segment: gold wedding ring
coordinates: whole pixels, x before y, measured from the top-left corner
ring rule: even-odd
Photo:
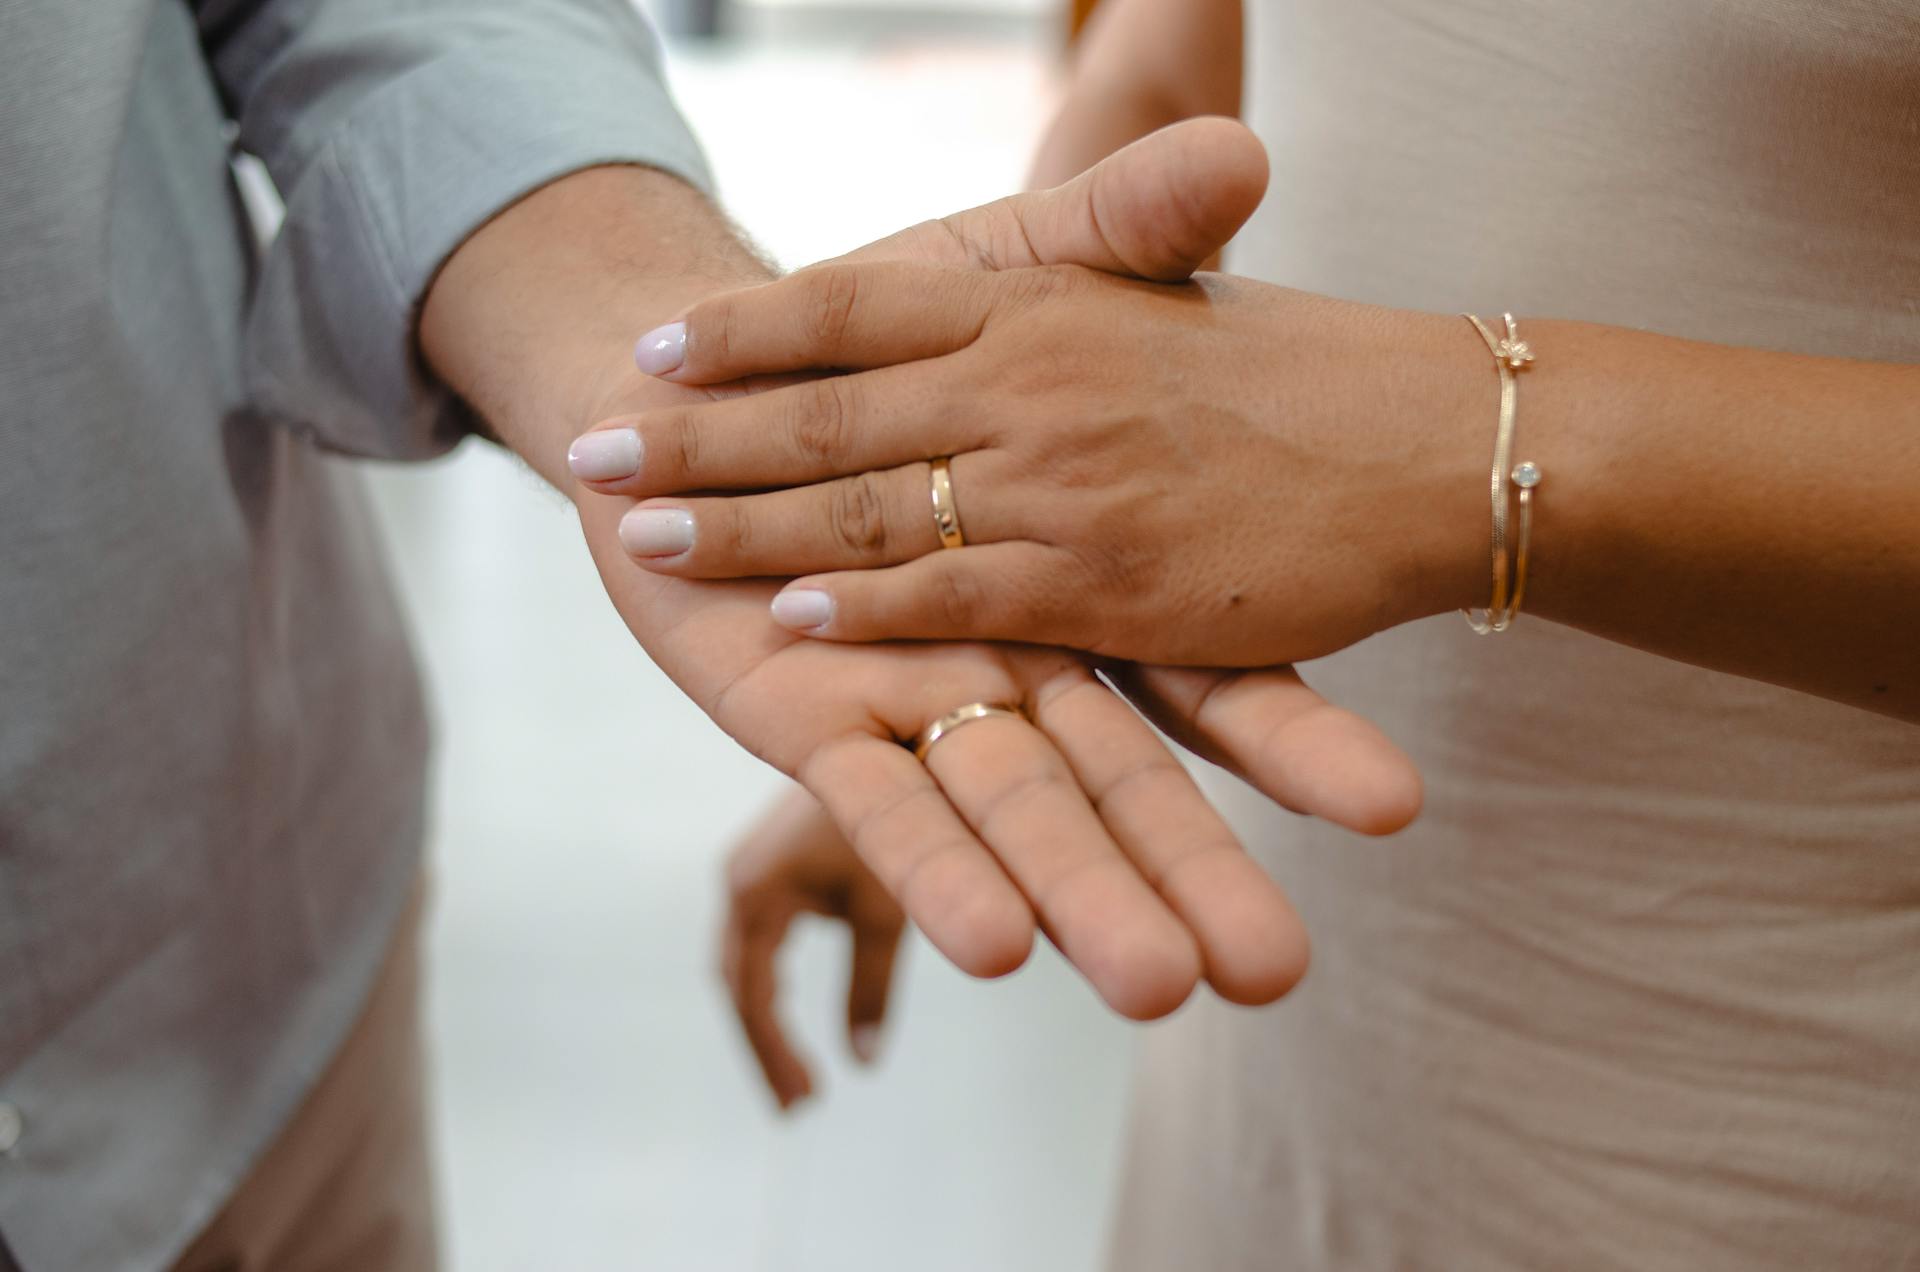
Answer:
[[[944,737],[967,723],[992,717],[1026,718],[1017,705],[996,703],[976,702],[958,708],[944,715],[925,728],[913,743],[915,758],[923,762],[934,745]]]
[[[930,478],[931,499],[935,525],[943,548],[950,549],[966,546],[951,480],[949,458],[943,457],[932,460]]]

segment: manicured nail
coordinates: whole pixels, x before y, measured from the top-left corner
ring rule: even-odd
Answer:
[[[646,557],[660,557],[678,555],[690,549],[694,543],[695,530],[693,514],[681,509],[659,508],[635,508],[622,518],[619,528],[619,536],[623,545],[631,555]]]
[[[856,1057],[862,1065],[872,1065],[878,1057],[880,1036],[879,1026],[872,1024],[862,1024],[853,1027],[850,1032],[850,1047]]]
[[[814,630],[825,626],[832,619],[834,608],[833,599],[827,592],[803,589],[783,592],[775,596],[771,604],[771,613],[774,621],[787,628],[798,631]]]
[[[684,322],[674,322],[655,329],[640,337],[635,347],[634,358],[639,369],[648,375],[661,376],[677,370],[685,360],[686,328]]]
[[[574,441],[568,453],[568,463],[573,474],[582,480],[605,481],[629,478],[638,472],[643,451],[642,442],[636,430],[628,428],[596,431],[583,435]]]

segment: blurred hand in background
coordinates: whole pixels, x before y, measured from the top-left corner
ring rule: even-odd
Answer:
[[[845,1023],[849,1048],[863,1065],[876,1060],[889,1000],[894,964],[907,916],[812,796],[798,788],[785,795],[731,852],[727,867],[727,908],[722,936],[721,967],[739,1023],[772,1092],[783,1111],[809,1096],[814,1088],[807,1063],[790,1039],[780,1014],[777,956],[796,916],[812,914],[845,923],[852,938]]]

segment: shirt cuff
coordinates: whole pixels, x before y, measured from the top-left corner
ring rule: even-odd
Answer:
[[[439,267],[472,232],[517,199],[573,171],[605,164],[639,164],[662,170],[705,190],[712,184],[704,159],[653,65],[636,59],[632,45],[600,49],[516,39],[469,46],[409,69],[377,90],[349,116],[286,197],[287,216],[264,258],[249,317],[247,381],[250,401],[273,419],[334,450],[392,458],[428,458],[455,445],[475,423],[467,408],[423,367],[413,340],[418,308]]]

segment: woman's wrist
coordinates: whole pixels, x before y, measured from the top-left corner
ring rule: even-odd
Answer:
[[[1517,460],[1531,460],[1542,474],[1534,493],[1534,523],[1525,612],[1542,619],[1580,624],[1582,601],[1623,556],[1618,550],[1621,535],[1651,524],[1644,501],[1635,514],[1635,499],[1669,502],[1684,497],[1684,485],[1667,490],[1658,449],[1645,454],[1646,443],[1666,432],[1657,421],[1663,409],[1649,387],[1669,376],[1685,377],[1685,362],[1663,365],[1681,349],[1680,344],[1631,330],[1573,321],[1523,321],[1526,336],[1538,358],[1520,379]],[[1679,449],[1669,449],[1666,459],[1679,460]]]
[[[1404,464],[1403,487],[1382,497],[1380,513],[1395,529],[1398,569],[1389,577],[1396,594],[1387,600],[1384,626],[1487,604],[1491,586],[1491,524],[1488,462],[1498,421],[1499,383],[1496,368],[1470,323],[1458,316],[1407,312],[1397,316],[1399,354],[1380,378],[1392,386]]]
[[[1605,539],[1618,515],[1607,477],[1619,461],[1606,453],[1621,436],[1601,423],[1612,412],[1648,409],[1627,405],[1635,384],[1612,370],[1620,361],[1595,334],[1643,340],[1637,333],[1612,331],[1589,324],[1515,316],[1523,337],[1536,357],[1515,375],[1515,424],[1508,473],[1524,461],[1541,474],[1532,496],[1532,526],[1523,613],[1548,619],[1565,615],[1588,544]],[[1483,340],[1464,317],[1440,315],[1438,328],[1415,340],[1408,358],[1431,387],[1410,428],[1429,432],[1410,444],[1427,493],[1424,500],[1410,500],[1400,527],[1408,545],[1406,590],[1416,617],[1488,606],[1493,588],[1491,456],[1499,423],[1500,376]],[[1508,500],[1507,550],[1509,586],[1513,577],[1518,492],[1503,473],[1501,495]]]

